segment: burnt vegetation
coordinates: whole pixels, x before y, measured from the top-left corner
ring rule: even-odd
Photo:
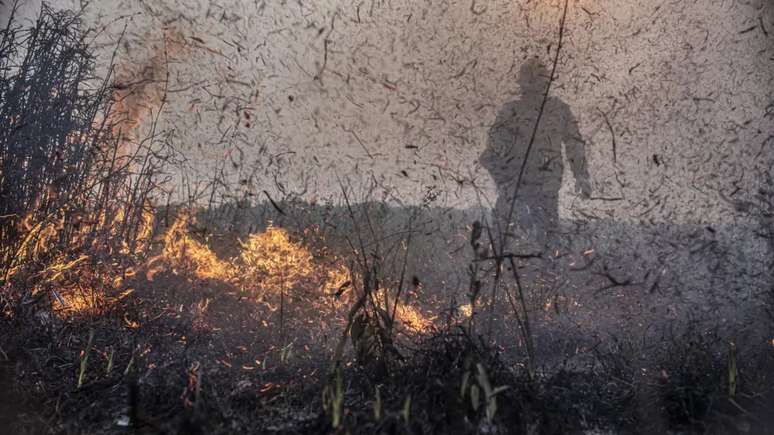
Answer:
[[[180,160],[166,134],[155,129],[158,107],[149,114],[151,127],[142,139],[129,133],[137,114],[120,110],[134,97],[131,86],[114,81],[112,65],[104,78],[95,75],[95,60],[77,14],[43,8],[33,26],[23,29],[12,19],[0,35],[0,427],[9,433],[341,433],[383,434],[464,433],[769,433],[772,420],[774,360],[772,263],[774,190],[770,168],[760,171],[764,183],[744,211],[758,221],[756,236],[770,244],[763,280],[769,287],[755,289],[758,325],[720,323],[721,311],[709,322],[685,318],[654,331],[649,327],[595,335],[570,322],[553,321],[574,308],[570,296],[534,285],[534,263],[550,269],[563,261],[558,254],[508,252],[505,233],[480,213],[463,216],[470,224],[456,256],[466,258],[464,293],[453,295],[428,294],[425,288],[442,279],[418,272],[417,260],[437,253],[419,246],[452,215],[430,209],[437,195],[429,190],[425,203],[397,211],[374,199],[375,185],[355,189],[353,180],[341,179],[342,204],[308,204],[290,195],[277,199],[261,188],[267,201],[252,203],[247,195],[217,205],[212,199],[220,180],[209,182],[209,205],[169,204],[168,173]],[[568,268],[602,280],[584,282],[597,300],[634,287],[658,299],[667,278],[611,266],[587,249]],[[718,247],[702,228],[691,235],[698,256]],[[164,80],[153,97],[164,105]],[[484,6],[471,4],[473,14],[483,13]],[[753,325],[762,335],[744,335]],[[515,192],[509,209],[519,208]],[[557,68],[561,38],[551,73]]]

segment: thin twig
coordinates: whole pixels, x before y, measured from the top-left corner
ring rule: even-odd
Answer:
[[[617,163],[617,146],[615,133],[613,128],[606,113],[599,109],[598,110],[602,116],[610,132],[612,139],[612,145],[613,163]]]

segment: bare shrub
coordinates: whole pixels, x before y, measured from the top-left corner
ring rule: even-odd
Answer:
[[[160,183],[160,171],[166,160],[166,146],[152,136],[136,143],[122,140],[117,113],[112,112],[113,90],[110,74],[103,80],[95,76],[95,59],[77,13],[56,11],[44,5],[33,27],[21,28],[12,18],[0,34],[0,196],[0,247],[0,280],[5,283],[21,277],[31,278],[19,295],[37,298],[46,296],[64,306],[69,305],[67,292],[96,300],[101,297],[92,292],[120,286],[116,281],[116,270],[125,270],[149,244],[153,221],[151,201]],[[80,279],[68,279],[68,271],[79,271],[73,274]]]

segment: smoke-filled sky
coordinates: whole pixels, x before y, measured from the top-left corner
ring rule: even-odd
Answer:
[[[563,2],[555,0],[465,1],[396,0],[222,1],[103,0],[85,5],[85,23],[97,32],[95,43],[104,65],[117,47],[116,79],[132,91],[121,95],[120,106],[139,121],[139,135],[148,131],[147,112],[159,110],[162,95],[167,95],[158,126],[186,159],[185,170],[176,169],[174,182],[192,185],[222,173],[234,195],[246,185],[254,192],[297,193],[308,200],[337,196],[340,181],[348,176],[356,184],[379,183],[372,199],[413,205],[434,192],[439,194],[435,204],[462,208],[493,204],[497,194],[491,175],[478,162],[499,109],[520,96],[518,71],[527,58],[536,57],[550,67],[555,53]],[[625,221],[650,220],[680,222],[730,222],[737,218],[733,204],[750,198],[757,188],[756,165],[772,161],[774,126],[774,4],[766,0],[699,0],[693,1],[571,0],[553,94],[570,107],[584,141],[593,194],[589,200],[575,194],[573,177],[566,169],[560,193],[560,215],[566,218],[601,217]],[[21,15],[34,16],[37,2],[28,2]],[[63,1],[52,6],[70,9],[81,2]]]

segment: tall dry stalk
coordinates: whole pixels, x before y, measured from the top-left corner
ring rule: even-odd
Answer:
[[[155,136],[155,119],[149,137],[131,143],[123,140],[120,128],[115,128],[121,115],[113,111],[112,63],[105,78],[94,76],[96,62],[78,12],[56,11],[44,5],[32,27],[23,28],[11,18],[0,34],[0,193],[0,282],[9,282],[15,274],[25,271],[28,277],[53,276],[60,280],[65,272],[64,264],[85,269],[102,284],[108,284],[116,275],[104,269],[105,264],[125,264],[141,254],[150,238],[153,221],[152,199],[164,181],[161,174],[169,155],[167,145]],[[25,283],[25,292],[30,293],[37,282]],[[87,261],[72,262],[86,255]],[[81,288],[81,283],[74,283],[73,287]]]

